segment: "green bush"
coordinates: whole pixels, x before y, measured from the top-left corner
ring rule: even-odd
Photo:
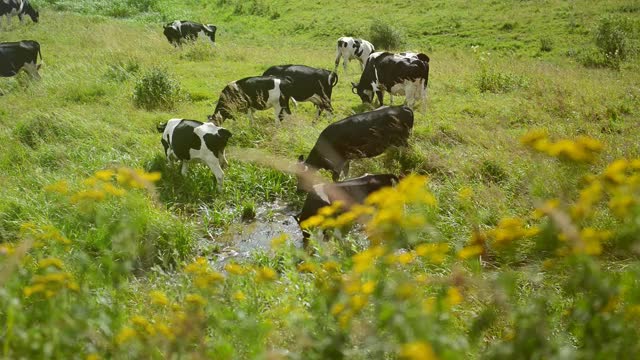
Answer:
[[[633,34],[633,25],[628,19],[613,16],[609,16],[601,19],[595,33],[595,42],[597,46],[604,55],[613,62],[618,62],[626,60],[634,51],[631,41]]]
[[[549,52],[552,50],[553,46],[553,41],[549,38],[545,37],[540,39],[540,51],[545,52]]]
[[[502,93],[506,93],[526,86],[527,82],[525,78],[517,75],[503,72],[497,70],[484,67],[481,72],[478,78],[478,87],[481,92]]]
[[[170,77],[166,70],[159,68],[153,68],[143,74],[137,81],[134,88],[133,98],[134,104],[138,107],[148,110],[162,109],[169,110],[174,108],[181,98],[181,90],[178,82]]]
[[[383,23],[375,23],[371,25],[369,32],[368,39],[377,49],[385,49],[392,50],[400,48],[405,42],[404,35],[400,31],[393,27],[387,24]]]

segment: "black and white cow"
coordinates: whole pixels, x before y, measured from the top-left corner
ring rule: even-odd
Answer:
[[[359,204],[363,203],[367,196],[376,191],[384,187],[395,186],[399,181],[398,177],[392,174],[377,174],[375,175],[367,174],[360,177],[334,183],[326,184],[319,184],[314,186],[312,191],[308,193],[301,211],[295,218],[299,224],[310,217],[316,214],[320,208],[328,206],[336,201],[342,201],[345,206],[343,210],[347,210],[354,204]],[[306,248],[307,240],[310,234],[303,228],[303,241]]]
[[[394,54],[387,52],[372,53],[367,62],[358,84],[352,82],[352,91],[358,94],[364,103],[372,103],[374,98],[374,93],[377,97],[380,105],[383,105],[383,94],[385,90],[391,94],[391,101],[393,95],[405,95],[406,99],[405,103],[409,106],[412,107],[416,100],[425,100],[428,81],[429,69],[429,59],[427,55],[420,53],[406,53]]]
[[[297,101],[311,101],[318,109],[318,117],[323,110],[333,113],[331,102],[332,89],[338,83],[338,77],[336,73],[328,70],[319,69],[303,65],[283,65],[279,66],[273,66],[267,69],[262,76],[273,76],[281,78],[289,77],[292,81],[290,90],[292,98]]]
[[[414,121],[413,111],[408,106],[394,106],[392,107],[383,107],[373,111],[357,114],[331,124],[321,132],[314,146],[306,159],[301,154],[298,160],[301,168],[298,175],[298,188],[305,190],[310,189],[305,173],[312,170],[325,169],[331,171],[333,181],[337,181],[342,173],[347,176],[349,168],[349,161],[355,159],[374,157],[381,154],[390,146],[406,146]]]
[[[205,163],[211,170],[215,176],[218,190],[222,190],[223,180],[224,174],[222,168],[227,167],[228,163],[225,156],[225,148],[229,139],[232,135],[228,130],[210,123],[203,123],[199,121],[184,119],[172,119],[165,123],[157,126],[157,130],[162,133],[162,138],[161,142],[164,148],[166,157],[169,162],[181,160],[181,173],[186,177],[188,166],[188,161],[195,160]]]
[[[42,60],[42,56],[40,50],[40,45],[38,42],[30,40],[25,40],[17,42],[8,42],[0,43],[0,77],[10,77],[16,75],[22,68],[33,77],[40,80],[40,76],[37,72],[41,65],[37,63],[38,54]]]
[[[292,81],[289,77],[281,78],[260,76],[258,77],[247,77],[230,83],[223,89],[213,114],[207,118],[219,126],[227,119],[234,119],[234,112],[247,112],[252,124],[253,122],[253,110],[265,110],[273,107],[275,111],[275,120],[277,125],[283,119],[285,113],[290,115],[289,100],[291,96]]]
[[[39,19],[39,12],[34,9],[31,5],[28,0],[0,0],[0,26],[2,21],[2,17],[6,16],[7,20],[7,24],[10,25],[12,16],[18,16],[22,23],[25,15],[29,15],[34,23],[37,23]]]
[[[363,39],[358,39],[350,37],[340,37],[337,42],[335,65],[334,72],[336,72],[341,58],[343,59],[343,64],[344,72],[347,72],[347,63],[352,59],[358,59],[361,67],[361,72],[364,68],[364,65],[369,57],[375,50],[374,46],[369,42]]]
[[[217,27],[211,24],[202,24],[185,20],[180,21],[176,19],[174,22],[166,24],[163,32],[165,36],[172,45],[177,46],[181,45],[183,40],[195,41],[200,36],[204,37],[210,40],[212,44],[215,43],[215,36]]]

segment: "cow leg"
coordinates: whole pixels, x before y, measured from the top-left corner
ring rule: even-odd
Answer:
[[[393,94],[390,93],[390,105],[393,105]]]
[[[19,13],[21,14],[18,14],[19,20],[22,25],[24,23],[24,19],[23,14]]]
[[[184,160],[182,160],[181,163],[181,173],[183,176],[187,176],[188,166],[188,162]]]
[[[248,116],[250,120],[250,124],[252,125],[254,124],[253,109],[250,108],[248,111]]]
[[[377,91],[376,94],[379,102],[379,106],[383,106],[383,91]]]
[[[226,157],[226,152],[223,148],[222,155],[222,164],[224,168],[228,167],[228,161]]]
[[[337,72],[339,65],[341,54],[339,49],[338,47],[335,61],[335,63],[334,71],[337,75]]]
[[[340,172],[332,169],[331,171],[332,175],[332,181],[335,182],[339,181],[340,176]]]
[[[344,57],[343,55],[343,63],[344,73],[347,73],[347,69],[348,57]]]
[[[31,76],[35,79],[37,80],[41,79],[41,78],[38,72],[38,67],[35,61],[31,63],[26,63],[23,65],[23,69]]]
[[[208,158],[206,162],[206,163],[209,167],[213,173],[216,179],[217,190],[222,191],[223,189],[223,181],[224,173],[220,165],[220,162],[215,157],[213,158]]]

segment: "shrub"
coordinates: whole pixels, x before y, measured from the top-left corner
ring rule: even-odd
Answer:
[[[387,49],[392,50],[396,49],[400,47],[405,43],[404,39],[404,35],[398,30],[385,23],[375,23],[371,25],[368,38],[376,48],[381,49]]]
[[[173,109],[181,97],[181,91],[178,82],[170,77],[166,70],[159,68],[154,68],[144,73],[137,81],[134,88],[133,99],[135,105],[147,110],[162,109]]]
[[[540,41],[540,51],[545,52],[550,52],[552,49],[553,43],[551,39],[549,38],[541,38]]]
[[[632,36],[633,31],[633,27],[628,19],[610,16],[601,19],[595,33],[595,43],[602,53],[613,62],[625,61],[633,51],[630,37]]]
[[[481,92],[504,93],[523,87],[527,85],[526,79],[520,76],[508,73],[501,72],[497,70],[484,67],[482,70],[478,79],[478,87]]]
[[[123,82],[127,80],[138,73],[140,69],[140,65],[136,59],[129,59],[125,61],[121,60],[115,63],[110,64],[107,69],[105,73],[105,78],[118,82]]]

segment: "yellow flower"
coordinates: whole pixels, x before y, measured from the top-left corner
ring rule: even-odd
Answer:
[[[206,305],[206,301],[201,295],[195,294],[187,294],[185,298],[185,302],[192,305],[202,307]]]
[[[246,298],[245,294],[241,291],[239,290],[235,292],[234,291],[233,297],[235,300],[240,301],[244,301]]]
[[[37,284],[30,286],[28,286],[23,289],[23,293],[25,297],[30,297],[31,295],[45,291],[45,285],[40,283],[41,284]]]
[[[408,343],[402,345],[399,354],[399,358],[403,360],[437,360],[438,358],[432,348],[430,344],[420,341]]]
[[[57,258],[46,258],[44,259],[43,259],[38,262],[38,266],[40,269],[44,269],[48,267],[54,267],[60,269],[62,269],[64,265],[62,261],[63,260],[61,260]]]
[[[94,176],[98,179],[105,182],[110,181],[115,174],[115,172],[111,169],[108,169],[104,170],[100,170],[95,173]]]
[[[141,316],[137,315],[131,319],[131,321],[133,324],[144,328],[145,327],[149,324],[148,320]]]
[[[116,336],[115,342],[119,345],[121,345],[131,340],[137,336],[137,332],[133,329],[129,327],[125,327],[120,330],[120,331]]]
[[[362,273],[372,268],[376,260],[386,252],[386,249],[381,246],[375,246],[356,254],[352,258],[354,265],[354,271],[357,273]]]
[[[365,282],[361,287],[361,292],[364,294],[368,295],[372,294],[375,290],[376,286],[376,283],[373,281],[372,280]]]
[[[396,260],[399,264],[404,265],[411,264],[409,263],[413,262],[414,258],[413,254],[409,252],[405,252],[396,256]]]
[[[407,283],[405,283],[398,285],[397,288],[396,287],[395,292],[396,297],[402,300],[405,300],[411,298],[415,293],[415,286],[411,284]]]
[[[304,273],[313,273],[317,270],[315,264],[307,262],[305,262],[298,265],[297,268],[298,271]]]
[[[350,305],[354,312],[358,312],[359,311],[366,306],[367,302],[367,298],[363,295],[358,294],[354,295],[350,298]]]
[[[624,218],[629,215],[632,207],[636,205],[635,199],[631,196],[627,194],[618,194],[610,199],[608,203],[609,208],[613,211],[614,214],[620,218]]]
[[[300,223],[300,227],[304,229],[313,228],[311,227],[316,227],[322,224],[322,223],[325,219],[326,218],[320,215],[314,215],[305,220]]]
[[[169,301],[165,293],[161,291],[154,290],[149,293],[149,295],[151,299],[151,303],[155,305],[165,306],[169,304]]]
[[[471,187],[465,186],[458,191],[458,198],[461,200],[466,200],[470,199],[473,195],[473,191]]]
[[[14,253],[15,251],[15,245],[10,243],[3,243],[5,244],[0,244],[0,255],[10,255]]]
[[[137,175],[144,180],[150,182],[156,182],[160,180],[161,178],[161,173],[159,172],[146,172],[140,169],[136,170]]]
[[[322,264],[322,269],[327,272],[331,273],[335,273],[340,271],[340,264],[337,263],[337,262],[329,260],[330,261],[327,261]]]
[[[274,249],[278,248],[284,244],[285,244],[288,238],[288,236],[286,233],[282,233],[282,234],[276,237],[271,240],[271,248]]]
[[[162,323],[159,323],[159,322],[154,325],[155,329],[158,333],[162,335],[166,338],[170,340],[174,340],[175,336],[168,326]]]
[[[520,138],[520,142],[524,145],[532,145],[548,138],[548,134],[546,130],[538,129],[537,130],[533,130],[524,135]]]
[[[415,249],[415,253],[419,256],[427,258],[431,263],[439,264],[443,262],[449,250],[449,245],[445,243],[424,243],[419,245]]]
[[[98,354],[92,353],[87,355],[86,360],[100,360],[101,358]]]
[[[102,186],[103,191],[111,195],[118,197],[125,195],[126,191],[123,189],[117,187],[109,183],[107,183]]]
[[[625,182],[626,177],[625,173],[630,164],[629,164],[628,160],[624,159],[619,159],[609,164],[603,173],[604,178],[608,181],[614,184],[620,184]]]
[[[330,311],[333,316],[337,316],[339,314],[345,309],[345,305],[341,303],[337,303],[333,305]]]
[[[268,282],[273,281],[277,279],[277,275],[276,271],[268,267],[263,267],[259,269],[258,269],[256,273],[256,280],[259,281],[264,282]]]
[[[464,260],[481,255],[483,252],[483,247],[480,245],[471,245],[465,247],[459,251],[457,255],[459,258]]]
[[[460,291],[457,287],[451,287],[447,289],[447,294],[445,299],[445,303],[449,306],[451,307],[459,304],[463,302],[463,298]]]
[[[224,268],[228,273],[236,275],[242,275],[246,273],[248,271],[241,266],[237,264],[233,263],[227,263]]]
[[[63,194],[67,194],[69,190],[68,188],[68,184],[66,181],[62,180],[49,185],[44,188],[45,191]]]

